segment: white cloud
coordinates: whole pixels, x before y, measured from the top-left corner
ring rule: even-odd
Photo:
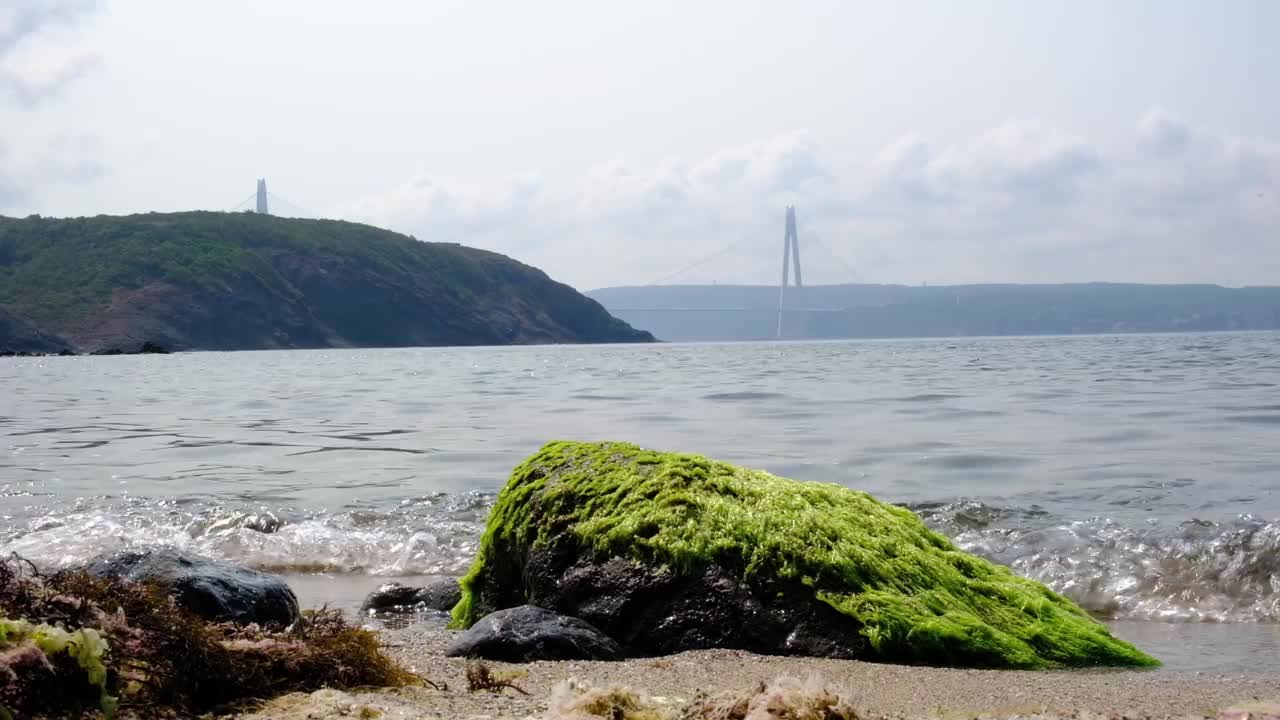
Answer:
[[[788,134],[692,160],[673,159],[644,168],[616,159],[571,178],[521,177],[481,183],[418,179],[340,210],[344,215],[409,232],[422,239],[459,241],[514,255],[582,288],[655,280],[746,236],[741,248],[676,279],[691,282],[776,282],[783,205],[798,204],[809,282],[885,281],[892,282],[1077,281],[1101,280],[1202,281],[1241,284],[1275,282],[1271,269],[1280,264],[1280,248],[1270,241],[1280,224],[1280,145],[1273,140],[1212,134],[1158,108],[1140,118],[1128,142],[1107,149],[1069,132],[1034,122],[1007,122],[966,141],[938,148],[915,134],[902,135],[864,163],[836,163],[805,133]],[[847,259],[858,267],[855,279],[839,261]]]
[[[98,180],[106,174],[106,168],[98,159],[101,155],[98,141],[93,137],[54,136],[40,140],[38,144],[28,144],[18,147],[7,145],[0,138],[0,213],[26,207],[48,187],[66,183],[80,183]]]
[[[1161,210],[1169,216],[1220,221],[1242,220],[1261,211],[1255,220],[1266,220],[1269,211],[1277,207],[1280,178],[1280,143],[1275,140],[1214,135],[1193,127],[1166,111],[1157,109],[1147,113],[1137,125],[1137,151],[1122,171],[1122,187],[1143,202],[1141,209]],[[1206,216],[1206,209],[1215,209],[1213,216]]]
[[[100,58],[87,33],[86,24],[97,12],[97,3],[92,0],[7,0],[0,8],[0,121],[6,113],[31,115],[99,63]],[[29,205],[46,187],[66,182],[81,182],[100,178],[105,171],[99,159],[98,142],[92,137],[66,135],[51,131],[36,131],[20,136],[0,136],[0,211],[8,211]]]
[[[949,148],[931,160],[928,170],[937,187],[945,189],[947,197],[962,200],[976,193],[998,193],[1002,200],[1014,205],[1026,202],[1065,203],[1073,198],[1081,182],[1101,168],[1099,153],[1084,141],[1060,131],[1032,123],[1008,122],[980,136],[970,143]]]
[[[95,66],[101,59],[85,30],[85,21],[96,13],[97,4],[91,0],[9,0],[0,10],[0,92],[25,104],[31,105],[50,97]]]

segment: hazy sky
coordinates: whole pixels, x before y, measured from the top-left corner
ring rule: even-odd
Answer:
[[[501,2],[274,0],[0,0],[0,214],[70,215],[234,208],[266,176],[279,213],[358,219],[432,240],[455,241],[508,253],[580,288],[654,282],[736,242],[729,251],[673,279],[691,282],[777,282],[785,204],[797,204],[806,281],[817,282],[1145,281],[1280,285],[1280,1],[1125,0],[919,2],[569,1]]]

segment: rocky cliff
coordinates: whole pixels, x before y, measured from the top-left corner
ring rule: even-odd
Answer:
[[[60,338],[42,332],[30,324],[13,315],[0,305],[0,352],[31,353],[56,353],[68,349],[67,343]]]

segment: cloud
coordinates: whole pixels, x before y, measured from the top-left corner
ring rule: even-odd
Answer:
[[[832,176],[807,134],[799,131],[692,160],[672,158],[647,168],[617,157],[585,170],[578,177],[554,179],[530,174],[485,181],[419,177],[336,210],[336,214],[404,231],[422,239],[460,242],[511,254],[580,284],[589,284],[591,275],[643,278],[668,274],[672,264],[694,260],[728,238],[738,239],[764,228],[752,227],[764,220],[770,222],[770,235],[781,233],[781,206],[804,197],[815,197],[834,188]],[[580,260],[580,274],[566,268]]]
[[[1202,212],[1205,207],[1215,207],[1222,213],[1230,209],[1238,213],[1248,212],[1250,208],[1265,209],[1267,205],[1253,202],[1260,194],[1275,201],[1280,179],[1280,143],[1272,139],[1234,137],[1212,134],[1192,126],[1166,110],[1156,109],[1146,114],[1137,125],[1137,151],[1123,169],[1121,187],[1144,202],[1140,208],[1158,210],[1174,216],[1188,216]]]
[[[97,11],[97,4],[91,0],[8,0],[0,10],[0,92],[26,105],[34,105],[53,96],[97,65],[100,58],[85,34],[84,23]]]
[[[100,56],[89,39],[87,25],[99,8],[94,0],[6,0],[0,7],[0,111],[11,110],[15,116],[39,117],[39,109],[100,63]],[[99,161],[98,142],[92,137],[61,134],[40,128],[39,121],[25,123],[38,129],[19,137],[0,137],[0,212],[30,206],[45,187],[62,183],[91,181],[101,177],[106,170]]]
[[[7,172],[0,170],[0,210],[15,206],[22,197],[22,190],[15,180]],[[6,146],[0,141],[0,168],[7,168],[10,163],[9,152]]]
[[[456,241],[512,254],[580,287],[643,283],[660,278],[736,242],[735,249],[675,279],[690,282],[776,282],[780,252],[783,205],[797,204],[809,282],[1194,281],[1240,284],[1275,282],[1267,270],[1280,263],[1280,250],[1270,239],[1280,225],[1280,145],[1273,139],[1232,137],[1193,126],[1167,110],[1154,109],[1138,119],[1124,141],[1109,147],[1036,121],[1008,121],[966,140],[939,146],[912,132],[890,142],[864,162],[844,162],[827,154],[807,132],[791,133],[692,159],[673,158],[646,166],[616,158],[567,179],[526,176],[485,181],[418,178],[340,209],[339,214],[412,233],[421,239]]]
[[[46,188],[60,184],[93,182],[105,176],[106,168],[98,159],[101,154],[98,139],[88,136],[55,136],[43,140],[36,146],[24,146],[16,153],[12,145],[6,145],[0,138],[0,212],[26,207],[36,200]]]
[[[1102,161],[1099,152],[1082,140],[1060,131],[1032,123],[1008,122],[980,136],[970,143],[950,148],[932,160],[927,168],[937,186],[946,189],[949,198],[962,200],[976,193],[996,193],[1012,204],[1034,201],[1057,204],[1069,202],[1077,193],[1082,182],[1102,169]]]

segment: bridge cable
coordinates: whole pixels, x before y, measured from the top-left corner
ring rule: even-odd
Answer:
[[[256,192],[251,194],[246,198],[239,203],[232,207],[228,212],[233,212],[237,210],[246,204],[251,200],[256,199]]]
[[[686,272],[722,256],[737,248],[753,238],[748,236],[728,245],[713,253],[691,263],[674,272],[646,284],[648,286],[658,285],[685,273]]]
[[[805,240],[815,243],[834,259],[849,273],[851,282],[856,281],[861,275],[852,265],[836,253],[817,236],[813,234],[809,234]]]
[[[305,215],[315,218],[321,217],[318,213],[314,213],[308,209],[290,201],[271,192],[268,192],[268,197],[276,201],[281,203],[290,208],[301,211]]]

